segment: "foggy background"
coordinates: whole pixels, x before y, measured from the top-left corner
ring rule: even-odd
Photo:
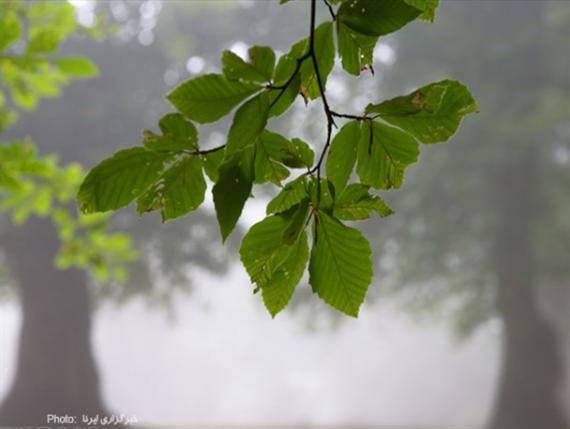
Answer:
[[[81,412],[104,409],[109,413],[137,416],[141,426],[276,427],[481,428],[562,429],[570,417],[570,237],[570,3],[563,1],[442,1],[435,24],[414,22],[395,35],[382,38],[375,52],[375,77],[366,72],[357,80],[337,68],[327,84],[332,109],[356,113],[367,105],[443,78],[458,79],[470,87],[482,113],[468,117],[451,143],[422,147],[419,164],[411,166],[402,189],[382,194],[397,213],[386,219],[375,218],[362,224],[374,250],[375,276],[358,320],[336,314],[312,294],[304,278],[289,308],[272,320],[238,260],[239,241],[249,226],[263,218],[266,203],[272,195],[270,186],[253,189],[257,199],[248,202],[239,228],[223,247],[210,198],[198,212],[162,226],[158,214],[137,218],[133,206],[114,216],[115,227],[132,233],[141,256],[126,285],[99,285],[78,271],[58,272],[50,266],[56,246],[55,235],[40,220],[18,228],[3,220],[0,227],[11,232],[1,246],[8,277],[0,286],[0,402],[28,415],[43,408],[37,386],[49,386],[59,403]],[[106,2],[76,1],[79,22],[89,26],[96,11],[107,13],[118,26],[117,33],[101,44],[81,37],[66,43],[63,52],[88,55],[100,67],[100,78],[72,83],[61,99],[43,101],[38,110],[24,116],[6,136],[30,136],[44,154],[56,151],[64,162],[79,161],[89,167],[121,148],[138,145],[143,128],[156,129],[159,118],[171,110],[163,96],[180,82],[204,72],[219,72],[221,51],[228,48],[242,55],[252,44],[269,45],[282,53],[308,32],[308,1],[299,0],[280,7],[277,0],[113,1]],[[299,96],[294,109],[268,127],[322,148],[325,124],[319,100],[306,107]],[[224,142],[229,120],[199,128],[201,146],[210,147]],[[53,329],[34,323],[35,312],[52,311]],[[81,368],[82,378],[71,374],[70,367]],[[41,373],[28,371],[39,360]],[[322,8],[319,19],[330,19]]]

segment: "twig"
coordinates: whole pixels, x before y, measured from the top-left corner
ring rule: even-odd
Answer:
[[[189,154],[194,155],[205,155],[207,154],[216,152],[221,150],[225,148],[226,146],[226,144],[220,146],[212,148],[213,149],[199,150],[189,152]]]
[[[336,15],[333,9],[331,4],[330,4],[328,0],[323,0],[328,9],[331,16],[334,22],[335,19],[336,21]]]
[[[296,59],[296,67],[294,71],[287,81],[283,85],[277,86],[268,86],[269,89],[280,90],[280,91],[276,98],[271,102],[270,107],[271,109],[275,105],[282,96],[298,74],[302,65],[304,61],[310,57],[310,50],[302,56]]]

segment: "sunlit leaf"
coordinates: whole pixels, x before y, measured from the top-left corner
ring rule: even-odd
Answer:
[[[309,196],[307,189],[308,187],[305,176],[301,176],[293,181],[288,183],[275,198],[271,200],[267,206],[267,214],[278,213],[283,212],[300,203],[304,199],[308,198]]]
[[[358,157],[357,171],[362,183],[375,188],[383,189],[398,188],[403,184],[404,172],[407,166],[417,161],[419,153],[418,144],[412,136],[396,128],[377,122],[367,122],[363,125],[358,150]]]
[[[206,123],[213,122],[228,114],[232,109],[242,101],[259,90],[260,86],[256,84],[250,83],[227,80],[224,76],[216,74],[207,74],[187,81],[175,88],[167,97],[174,107],[188,118],[200,123]]]
[[[477,105],[469,91],[464,85],[456,81],[445,80],[427,85],[407,95],[394,98],[376,105],[369,105],[366,109],[366,113],[370,114],[375,113],[388,122],[411,134],[423,143],[437,143],[446,141],[456,132],[463,117],[478,110]]]
[[[91,169],[80,187],[77,197],[82,213],[104,212],[111,210],[116,210],[130,203],[141,194],[158,179],[169,157],[166,155],[151,151],[141,147],[137,147],[120,151]]]
[[[314,243],[311,253],[309,269],[310,277],[309,281],[314,291],[327,303],[342,312],[350,316],[357,317],[372,278],[371,247],[360,231],[346,226],[337,220],[324,213],[320,212],[317,217],[314,234]]]
[[[179,217],[197,209],[204,200],[206,185],[203,174],[200,160],[196,157],[190,156],[174,164],[165,171],[157,182],[138,199],[137,211],[141,213],[154,210],[161,209],[162,220],[165,221]]]
[[[361,220],[369,218],[375,211],[381,217],[385,217],[395,213],[379,196],[371,195],[368,186],[360,184],[351,184],[335,199],[334,216],[343,220]]]
[[[75,77],[91,77],[99,75],[99,71],[95,64],[90,60],[86,58],[80,57],[69,57],[67,58],[62,58],[54,60],[55,65],[63,72],[68,75]]]
[[[292,222],[298,218],[294,209],[289,213],[271,216],[256,224],[251,228],[242,241],[240,252],[240,257],[250,277],[251,281],[261,288],[265,305],[273,316],[283,309],[289,302],[297,284],[303,275],[308,258],[308,247],[306,233],[301,229],[293,241],[286,242],[284,237]],[[308,209],[305,205],[304,212]]]
[[[361,127],[358,121],[351,121],[341,128],[341,129],[334,138],[332,142],[326,164],[326,170],[328,179],[333,183],[336,192],[341,192],[346,185],[354,168],[357,155],[357,150],[360,138]]]

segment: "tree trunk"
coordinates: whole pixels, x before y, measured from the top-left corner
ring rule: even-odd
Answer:
[[[521,148],[522,156],[503,171],[500,178],[496,204],[500,215],[496,237],[494,256],[498,281],[497,307],[503,322],[502,370],[493,414],[490,425],[491,429],[562,429],[567,427],[563,410],[558,398],[564,373],[559,344],[554,329],[539,312],[534,289],[536,285],[532,251],[532,224],[538,204],[537,195],[536,148]]]
[[[0,425],[35,426],[45,425],[47,414],[78,416],[79,422],[82,414],[104,414],[104,408],[100,397],[98,377],[90,342],[91,328],[89,294],[85,273],[79,270],[59,271],[52,265],[59,243],[49,222],[32,218],[25,226],[14,232],[4,245],[7,254],[8,266],[18,283],[23,319],[20,336],[16,372],[12,387],[0,408]]]

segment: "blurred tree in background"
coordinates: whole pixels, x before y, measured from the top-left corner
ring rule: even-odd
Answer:
[[[428,40],[411,31],[398,40],[399,65],[404,72],[387,78],[386,84],[396,86],[408,85],[420,76],[435,78],[450,75],[471,83],[478,97],[481,113],[476,121],[467,125],[449,151],[424,153],[429,160],[415,171],[409,182],[410,194],[398,196],[389,202],[407,214],[390,220],[392,230],[382,233],[386,265],[383,270],[397,296],[414,312],[430,312],[452,318],[457,333],[462,337],[470,336],[479,326],[497,316],[501,322],[503,339],[501,373],[491,427],[499,429],[532,428],[565,428],[568,399],[564,375],[568,354],[561,346],[560,337],[567,334],[570,310],[569,282],[570,188],[569,56],[560,54],[566,49],[570,25],[570,8],[562,2],[473,2],[445,3],[436,34]],[[438,49],[446,42],[448,49]]]
[[[85,58],[76,56],[74,52],[107,53],[102,59],[119,65],[124,56],[120,45],[121,35],[102,43],[102,37],[117,31],[141,33],[150,20],[156,22],[157,9],[147,2],[134,2],[125,10],[138,15],[134,29],[117,18],[118,25],[106,24],[118,16],[108,11],[113,5],[105,5],[83,25],[75,7],[66,2],[23,2],[12,0],[0,4],[0,69],[1,73],[0,116],[4,140],[0,146],[0,208],[9,215],[0,217],[0,230],[2,263],[1,294],[4,299],[17,292],[23,317],[19,343],[16,372],[9,393],[0,406],[0,423],[5,424],[43,424],[47,413],[103,415],[107,410],[100,396],[98,374],[91,347],[91,307],[102,299],[120,303],[137,296],[144,296],[149,303],[169,307],[177,290],[189,291],[192,265],[198,265],[223,274],[226,256],[208,238],[215,231],[205,222],[208,217],[198,215],[191,229],[179,225],[154,236],[146,232],[148,224],[139,223],[130,231],[145,239],[137,244],[138,252],[132,251],[129,235],[108,232],[108,215],[80,215],[72,200],[83,177],[81,164],[96,155],[101,156],[106,146],[99,129],[85,129],[85,122],[100,123],[103,130],[116,126],[115,112],[100,108],[118,101],[112,87],[137,88],[138,105],[124,96],[120,130],[132,117],[137,125],[126,129],[137,129],[147,106],[140,91],[153,76],[143,75],[140,81],[133,79],[139,69],[138,61],[130,63],[131,74],[107,75],[90,83],[69,88],[70,95],[57,104],[57,98],[72,79],[98,76],[97,66]],[[138,253],[142,257],[127,274],[124,263],[133,262]],[[58,155],[41,156],[32,139],[40,144],[41,152],[54,152]],[[53,98],[44,109],[38,102],[44,98]],[[132,223],[127,218],[114,221],[121,226]],[[107,88],[103,93],[96,91],[97,82]],[[158,64],[164,64],[162,52],[157,51]],[[184,239],[193,239],[197,246],[188,246]],[[82,107],[70,112],[69,105]],[[31,116],[27,113],[38,108],[39,112]],[[61,168],[60,159],[67,164]]]
[[[19,346],[17,371],[11,391],[0,407],[0,421],[4,424],[39,424],[45,422],[46,413],[74,411],[103,412],[103,407],[99,396],[97,377],[89,343],[90,315],[80,303],[88,301],[85,269],[101,281],[126,280],[125,263],[133,260],[137,255],[130,247],[130,239],[127,235],[107,232],[107,216],[87,216],[77,213],[73,200],[83,176],[81,166],[75,162],[61,167],[56,155],[41,156],[29,138],[0,143],[0,209],[9,214],[15,227],[9,225],[3,216],[0,226],[3,253],[9,276],[1,280],[3,284],[16,283],[23,311],[23,321]],[[68,37],[82,33],[100,37],[102,30],[97,26],[87,31],[77,25],[74,8],[66,3],[8,1],[0,3],[0,132],[12,124],[20,112],[33,110],[41,99],[57,97],[73,78],[91,77],[98,73],[95,64],[83,57],[58,55],[58,46]],[[60,388],[74,384],[76,389]]]

